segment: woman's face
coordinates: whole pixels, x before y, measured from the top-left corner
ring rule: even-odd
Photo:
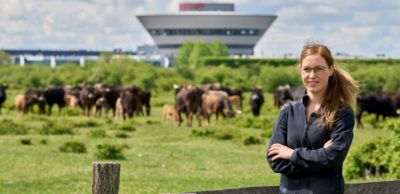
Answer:
[[[329,68],[326,61],[323,57],[318,54],[314,54],[316,55],[310,55],[304,58],[301,64],[300,70],[303,83],[306,88],[308,93],[310,94],[311,93],[315,95],[320,95],[324,93],[326,91],[328,84],[329,77],[333,74],[333,67]]]

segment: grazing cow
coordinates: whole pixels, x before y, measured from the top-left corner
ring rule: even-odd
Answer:
[[[106,106],[105,105],[105,98],[103,97],[101,97],[97,99],[94,106],[95,106],[95,116],[101,116],[102,114],[102,107]],[[115,111],[113,111],[114,117],[115,115]]]
[[[116,102],[116,106],[115,104],[116,109],[115,114],[116,114],[115,117],[118,118],[123,118],[123,109],[121,101],[121,98],[119,97]]]
[[[170,105],[165,104],[163,107],[162,119],[165,121],[168,120],[176,120],[174,121],[179,122],[178,112],[177,111],[175,107]]]
[[[0,115],[1,113],[1,109],[2,105],[6,99],[6,93],[7,85],[5,84],[0,84]]]
[[[46,102],[44,96],[44,91],[39,89],[29,89],[25,92],[24,97],[25,105],[23,113],[28,113],[28,111],[32,111],[33,113],[33,105],[37,104],[39,108],[39,114],[44,115],[45,113],[45,106]]]
[[[103,106],[105,110],[106,115],[111,108],[112,111],[113,116],[115,116],[116,106],[116,102],[120,95],[120,93],[122,89],[122,87],[118,86],[109,86],[102,84],[96,84],[95,87],[97,92],[100,94],[101,98],[103,98],[103,102],[101,106],[97,107],[97,108],[101,109]]]
[[[23,114],[25,112],[23,112],[25,109],[25,96],[20,94],[20,95],[15,96],[15,105],[16,109],[19,114]]]
[[[250,97],[249,101],[252,112],[254,116],[258,117],[260,115],[260,111],[262,106],[264,102],[264,97],[262,92],[262,88],[260,87],[256,88],[253,88],[251,91]]]
[[[176,95],[176,99],[175,106],[178,112],[179,121],[178,125],[181,126],[182,120],[183,122],[181,115],[182,112],[186,112],[187,122],[187,126],[190,127],[192,126],[192,121],[194,113],[197,117],[199,124],[199,126],[201,126],[202,102],[202,95],[205,91],[202,89],[198,87],[190,85],[184,85],[186,86],[182,86],[179,88],[175,88],[175,91],[179,91]]]
[[[234,108],[235,106],[236,112],[236,113],[241,114],[242,112],[241,100],[240,96],[235,95],[233,96],[229,96],[228,98],[230,103]]]
[[[387,95],[389,95],[391,99],[395,102],[396,106],[396,109],[399,109],[400,107],[400,93],[390,93]]]
[[[81,103],[79,97],[80,99],[80,92],[82,88],[83,87],[77,86],[79,87],[66,86],[65,88],[64,86],[65,96],[66,94],[66,99],[65,99],[68,106],[72,107],[76,107],[78,106],[82,108],[83,108],[82,104]],[[72,97],[68,97],[70,96],[74,96],[75,98],[75,99]]]
[[[358,128],[363,128],[363,125],[361,120],[363,112],[365,111],[369,113],[373,113],[376,114],[376,117],[374,125],[378,122],[380,114],[381,115],[382,115],[384,120],[386,116],[398,116],[396,112],[396,103],[390,96],[385,93],[381,92],[376,92],[378,93],[360,94],[357,98],[357,113],[356,111],[357,124]]]
[[[52,106],[55,104],[57,104],[59,109],[58,108],[59,112],[60,113],[63,107],[66,106],[65,96],[65,92],[63,88],[51,88],[44,90],[43,96],[44,96],[45,101],[48,106],[48,115],[51,115],[52,110]]]
[[[122,108],[122,114],[123,120],[126,120],[127,116],[128,118],[132,118],[135,111],[136,110],[137,110],[139,100],[137,96],[133,94],[131,90],[127,89],[121,91],[120,96]]]
[[[150,99],[151,101],[151,92],[147,91],[142,91],[139,93],[140,101],[142,106],[145,106],[146,111],[146,115],[149,116],[150,116],[151,112]]]
[[[299,86],[294,88],[292,88],[288,85],[284,85],[286,86],[280,86],[276,89],[273,91],[274,105],[279,108],[288,101],[295,101],[301,99],[305,94],[305,89],[303,86]]]
[[[222,91],[213,91],[212,90],[205,92],[202,96],[202,107],[203,113],[205,117],[207,120],[207,125],[211,124],[210,123],[210,118],[212,113],[216,113],[216,119],[217,121],[220,113],[224,117],[231,117],[235,116],[235,112],[233,111],[230,103],[228,98],[228,94],[226,92]]]
[[[151,108],[150,106],[151,92],[145,91],[139,87],[137,86],[132,86],[132,87],[125,88],[131,91],[131,92],[138,100],[136,103],[137,106],[136,107],[135,111],[136,115],[144,115],[142,106],[144,106],[146,110],[146,115],[149,116],[150,116]]]
[[[84,86],[80,91],[79,100],[82,106],[84,113],[85,116],[90,116],[90,112],[95,104],[96,100],[100,97],[94,88],[95,87],[88,86]]]
[[[70,94],[66,94],[65,97],[65,101],[68,107],[74,108],[78,107],[79,104],[78,99],[76,96]]]

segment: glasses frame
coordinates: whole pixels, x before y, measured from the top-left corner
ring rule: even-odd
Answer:
[[[319,66],[311,67],[301,67],[300,70],[302,74],[306,74],[307,75],[311,74],[311,72],[314,72],[314,74],[320,75],[324,72],[325,72],[326,69],[328,69],[330,68],[326,65],[317,65]]]

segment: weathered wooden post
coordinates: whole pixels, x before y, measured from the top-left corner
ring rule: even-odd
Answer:
[[[116,163],[108,162],[94,162],[93,165],[93,174],[92,193],[95,194],[118,194],[119,186],[120,164]]]

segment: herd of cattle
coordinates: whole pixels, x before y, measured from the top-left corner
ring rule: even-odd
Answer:
[[[93,111],[96,116],[101,116],[103,111],[107,114],[111,109],[113,117],[129,118],[135,115],[144,115],[143,106],[148,117],[150,114],[150,106],[151,92],[142,89],[136,86],[127,87],[117,86],[110,86],[103,84],[96,84],[93,86],[69,87],[58,87],[43,89],[29,89],[23,94],[15,96],[15,108],[22,114],[26,114],[33,111],[33,106],[37,105],[40,114],[44,114],[51,115],[53,105],[58,105],[59,111],[66,106],[82,108],[84,116],[90,116]],[[192,126],[193,117],[196,116],[200,126],[203,118],[209,125],[211,114],[215,114],[217,121],[220,114],[223,117],[232,117],[243,112],[243,91],[240,89],[232,89],[217,83],[197,86],[189,84],[179,85],[174,85],[175,95],[175,105],[164,105],[163,110],[163,120],[172,119],[176,121],[180,127],[183,121],[182,113],[186,113],[187,126]],[[400,107],[400,93],[371,92],[373,93],[362,93],[357,98],[357,107],[356,116],[358,127],[362,129],[363,125],[361,120],[363,112],[376,114],[376,122],[382,114],[384,120],[387,116],[394,117],[398,116],[397,111]],[[274,105],[279,108],[286,102],[301,99],[305,92],[304,88],[300,86],[295,88],[288,86],[280,86],[273,91],[273,95]],[[254,116],[259,116],[261,108],[264,102],[264,98],[262,90],[259,86],[250,90],[249,105]],[[7,85],[0,83],[0,114],[2,105],[6,98],[6,93]]]
[[[144,115],[142,107],[145,107],[147,115],[150,115],[150,103],[151,93],[135,86],[130,87],[110,86],[102,84],[97,84],[93,86],[71,87],[58,87],[43,89],[29,89],[25,91],[25,94],[17,95],[15,98],[15,106],[18,111],[23,114],[26,114],[33,111],[33,106],[38,105],[39,114],[45,115],[43,114],[51,115],[53,105],[58,105],[60,112],[64,106],[79,107],[82,109],[85,116],[90,116],[93,108],[96,116],[101,116],[103,110],[107,113],[111,108],[113,116],[121,116],[124,120],[128,117],[132,117],[134,113]],[[6,87],[2,85],[0,85],[2,103],[6,97],[5,91]]]
[[[379,92],[362,93],[357,96],[357,108],[356,112],[357,126],[359,128],[363,128],[362,120],[361,119],[364,112],[372,113],[376,115],[374,126],[378,122],[380,115],[384,119],[387,117],[396,117],[400,115],[396,112],[400,107],[400,93],[389,93],[378,91]],[[304,88],[300,86],[293,88],[287,85],[285,86],[281,86],[274,90],[274,102],[275,106],[279,107],[283,105],[287,101],[300,99],[305,93]]]

